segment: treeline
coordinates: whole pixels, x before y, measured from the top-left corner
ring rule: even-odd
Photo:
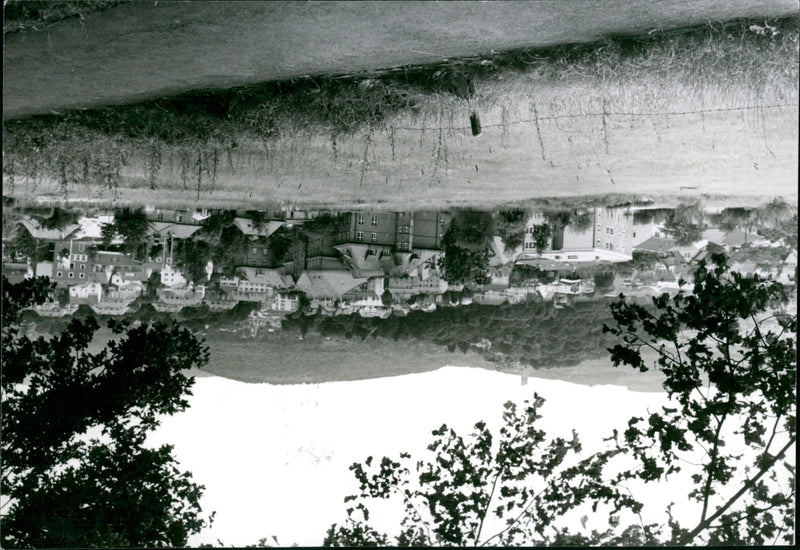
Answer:
[[[612,341],[602,332],[603,324],[612,321],[607,300],[577,303],[572,307],[558,310],[545,303],[506,304],[498,306],[472,304],[464,306],[439,308],[432,312],[414,311],[403,317],[392,316],[387,319],[361,317],[357,314],[328,317],[295,315],[285,320],[283,326],[285,330],[299,331],[304,335],[310,331],[326,336],[363,340],[368,338],[415,339],[429,341],[453,351],[480,350],[486,359],[505,364],[519,363],[536,368],[574,365],[584,360],[605,355]],[[474,347],[482,341],[488,341],[492,346],[485,348]]]

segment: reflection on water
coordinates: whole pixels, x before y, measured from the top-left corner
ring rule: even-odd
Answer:
[[[68,210],[15,205],[6,208],[3,227],[3,274],[13,281],[36,275],[50,277],[57,285],[49,300],[26,313],[26,321],[40,333],[62,328],[70,317],[91,315],[137,322],[173,318],[204,334],[211,341],[269,340],[290,354],[311,337],[365,342],[376,354],[391,341],[409,341],[435,349],[475,353],[503,368],[567,366],[605,355],[608,341],[601,328],[610,320],[608,302],[620,293],[645,302],[662,292],[677,293],[683,280],[690,286],[696,264],[714,252],[725,252],[733,269],[748,275],[770,276],[791,287],[796,281],[797,206],[775,201],[760,208],[709,208],[697,203],[668,208],[632,204],[576,208],[392,212],[380,211],[314,211],[279,208],[270,211],[142,208]]]

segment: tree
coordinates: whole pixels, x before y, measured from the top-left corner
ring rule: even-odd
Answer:
[[[133,251],[145,240],[150,223],[147,219],[143,208],[135,209],[125,208],[115,210],[114,221],[114,230],[124,241],[126,250]]]
[[[677,244],[681,245],[690,244],[700,239],[705,228],[703,221],[703,214],[702,210],[698,204],[681,204],[668,213],[664,225],[664,230],[674,238]]]
[[[650,415],[648,419],[632,418],[621,440],[615,431],[615,443],[639,462],[640,466],[622,473],[617,480],[638,479],[645,481],[666,480],[694,450],[703,449],[702,465],[692,477],[696,487],[688,497],[702,503],[702,512],[694,525],[685,528],[673,522],[671,541],[681,544],[766,544],[788,529],[788,542],[792,540],[794,468],[784,457],[795,444],[796,407],[795,402],[796,350],[795,346],[796,316],[780,317],[780,332],[769,331],[760,315],[787,298],[780,284],[727,272],[725,255],[713,255],[710,270],[702,262],[695,273],[694,293],[654,298],[655,314],[641,306],[620,301],[611,306],[617,326],[607,329],[624,341],[610,349],[613,362],[647,370],[640,351],[646,347],[658,351],[657,368],[666,375],[664,389],[679,405]],[[790,471],[789,478],[781,478],[780,463]],[[746,472],[744,481],[734,479],[736,470]],[[733,437],[725,437],[725,427],[734,427]],[[743,330],[740,322],[749,321],[754,327]],[[750,457],[737,451],[748,448]],[[704,387],[703,376],[708,378],[708,387]],[[739,445],[731,450],[732,441]]]
[[[159,425],[159,416],[184,411],[193,379],[184,375],[186,369],[206,364],[209,350],[188,331],[173,324],[156,323],[130,328],[126,323],[108,322],[117,338],[96,354],[88,349],[98,325],[94,317],[71,320],[66,330],[54,338],[32,340],[21,334],[17,325],[21,309],[44,301],[52,286],[46,278],[35,278],[13,286],[3,279],[2,345],[4,370],[2,381],[2,434],[3,477],[2,492],[2,543],[4,547],[128,546],[184,546],[190,534],[199,532],[210,520],[202,517],[198,503],[204,488],[191,481],[191,474],[180,471],[168,444],[154,449],[144,445],[148,433]]]
[[[116,227],[114,223],[105,223],[101,225],[101,241],[104,247],[109,247],[117,235]]]
[[[20,224],[16,228],[14,239],[8,248],[9,252],[11,256],[20,256],[29,258],[34,261],[38,260],[40,246],[39,242]]]
[[[645,418],[632,417],[624,429],[611,431],[606,447],[586,457],[577,437],[549,439],[535,426],[543,400],[537,395],[520,410],[507,402],[497,443],[482,421],[467,438],[444,426],[434,432],[428,455],[414,462],[406,452],[398,460],[370,458],[350,466],[359,484],[359,493],[346,497],[348,520],[329,529],[325,545],[422,545],[547,544],[551,545],[760,544],[794,541],[794,465],[789,458],[796,441],[795,347],[796,315],[762,316],[786,298],[779,284],[728,272],[725,257],[715,254],[711,268],[701,263],[695,273],[694,291],[656,297],[649,308],[620,299],[611,306],[614,324],[604,330],[619,340],[609,350],[614,365],[627,365],[644,372],[648,367],[641,351],[650,348],[658,355],[653,365],[665,375],[664,388],[672,402]],[[681,525],[668,511],[663,523],[628,523],[648,505],[628,490],[628,482],[668,482],[683,469],[695,487],[686,497],[701,504],[698,516],[689,526]],[[404,506],[395,540],[369,526],[371,500],[397,498]],[[567,513],[587,510],[609,520],[606,529],[583,534],[559,521]],[[494,533],[484,533],[484,527],[499,524]],[[775,331],[768,326],[772,319],[778,324]]]
[[[551,236],[551,231],[550,226],[546,223],[535,225],[532,227],[531,232],[534,242],[535,249],[537,250],[537,253],[541,255],[548,245],[548,240]]]
[[[68,226],[77,222],[78,214],[74,212],[69,211],[56,207],[55,207],[51,215],[47,218],[43,219],[41,224],[44,229],[54,229],[61,230]]]
[[[501,238],[508,250],[512,250],[523,245],[526,221],[526,211],[515,209],[514,210],[500,211],[495,222],[497,235]]]
[[[596,289],[601,291],[606,290],[612,288],[614,283],[615,275],[613,270],[609,268],[605,268],[597,271],[594,276],[594,281]]]

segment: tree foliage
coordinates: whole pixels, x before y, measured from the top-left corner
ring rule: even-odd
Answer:
[[[550,224],[544,223],[535,225],[531,228],[531,232],[535,248],[538,254],[541,254],[548,247],[548,241],[552,234]]]
[[[181,546],[210,521],[202,517],[198,503],[204,488],[191,481],[191,474],[179,470],[168,444],[155,449],[144,445],[148,432],[159,425],[159,416],[184,411],[193,381],[184,370],[206,364],[209,350],[188,331],[170,323],[144,324],[133,329],[125,323],[109,322],[117,337],[98,352],[90,352],[90,342],[99,327],[94,317],[73,318],[60,336],[32,340],[21,334],[17,326],[20,310],[44,300],[52,287],[47,279],[35,278],[14,286],[3,280],[2,474],[2,542],[4,547]]]
[[[713,255],[710,268],[702,262],[696,270],[693,290],[654,298],[651,308],[628,302],[623,296],[611,306],[614,323],[603,329],[618,340],[609,350],[613,363],[645,371],[650,368],[642,351],[650,348],[656,355],[654,366],[662,373],[669,404],[643,418],[633,416],[624,428],[612,429],[604,447],[592,454],[583,454],[578,437],[549,439],[535,424],[544,400],[537,395],[520,410],[507,402],[498,438],[480,421],[466,438],[444,425],[433,433],[433,442],[418,461],[405,452],[397,459],[368,460],[350,466],[360,487],[358,493],[346,497],[348,519],[329,528],[325,545],[515,545],[770,544],[794,542],[794,466],[792,456],[796,438],[796,315],[763,316],[785,299],[781,285],[729,272],[724,255]],[[697,503],[697,516],[684,526],[668,509],[662,523],[637,521],[648,502],[629,490],[632,481],[646,492],[648,484],[668,483],[683,470],[694,486],[686,498]],[[404,505],[395,538],[370,526],[370,504],[376,499],[397,499]],[[587,510],[608,522],[605,529],[588,532],[559,522],[568,514]]]
[[[494,231],[494,219],[490,212],[458,210],[454,215],[442,239],[444,254],[440,261],[439,267],[443,270],[443,277],[450,283],[458,284],[473,282],[477,284],[485,284],[490,281],[487,275],[490,246]]]
[[[115,234],[119,235],[124,241],[126,250],[133,251],[144,242],[150,225],[143,208],[135,209],[125,208],[115,210],[113,226]]]

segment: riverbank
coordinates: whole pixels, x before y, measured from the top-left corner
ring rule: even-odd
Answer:
[[[705,26],[678,33],[655,33],[641,39],[618,38],[591,45],[520,51],[431,67],[340,80],[325,78],[266,85],[220,93],[203,93],[122,107],[5,122],[3,195],[59,201],[101,200],[122,203],[186,204],[232,206],[273,201],[306,205],[328,204],[403,209],[417,207],[422,202],[433,208],[482,204],[489,207],[537,198],[643,193],[661,202],[693,196],[717,201],[734,195],[758,204],[777,196],[796,201],[798,101],[797,17],[767,22],[739,21],[726,26]],[[472,137],[470,113],[479,115],[483,132]]]

